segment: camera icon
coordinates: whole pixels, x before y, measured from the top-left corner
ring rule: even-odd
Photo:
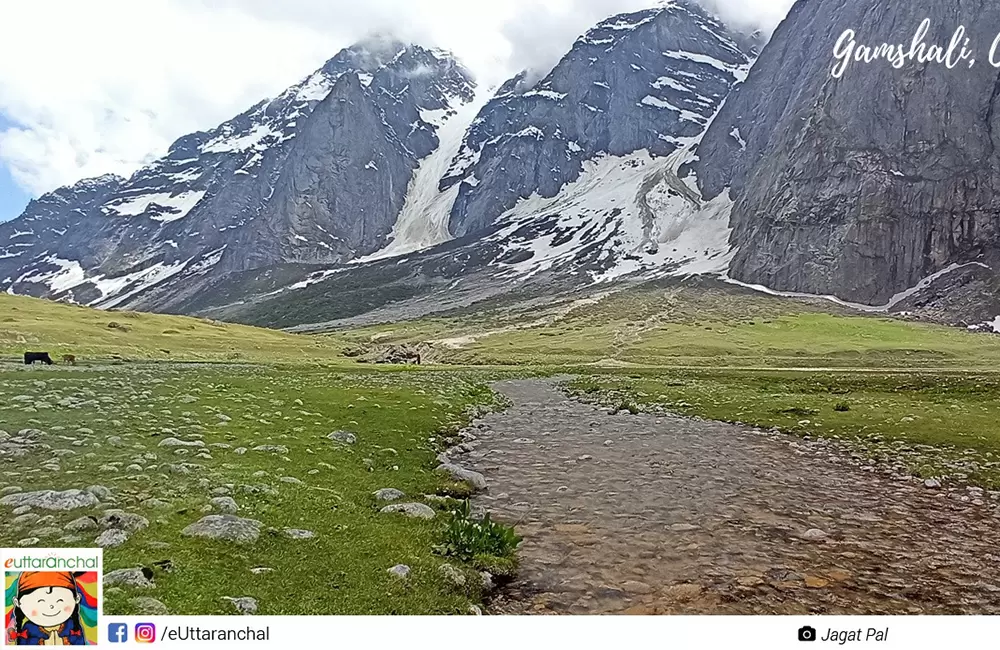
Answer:
[[[813,627],[809,626],[804,626],[798,629],[798,639],[800,642],[804,641],[809,642],[815,641],[817,637],[816,635],[816,631]]]

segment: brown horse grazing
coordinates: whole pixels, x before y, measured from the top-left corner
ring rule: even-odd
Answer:
[[[64,364],[75,366],[76,364],[76,359],[75,355],[63,355],[62,360]]]

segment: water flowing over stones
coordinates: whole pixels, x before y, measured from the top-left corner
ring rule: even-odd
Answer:
[[[807,614],[1000,613],[1000,585],[995,573],[983,571],[982,558],[993,557],[1000,542],[1000,522],[989,510],[966,501],[938,498],[939,491],[925,489],[921,481],[899,481],[862,471],[834,452],[825,454],[790,445],[784,437],[734,425],[663,415],[609,415],[604,409],[570,400],[552,384],[537,380],[500,382],[496,387],[514,402],[510,409],[486,416],[477,423],[478,448],[457,458],[487,476],[491,492],[475,498],[501,520],[515,524],[523,537],[520,578],[494,605],[501,612]],[[518,438],[532,438],[533,445],[515,442]]]

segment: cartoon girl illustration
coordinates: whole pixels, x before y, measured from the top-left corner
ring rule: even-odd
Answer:
[[[47,646],[88,645],[80,616],[81,591],[73,574],[69,572],[53,572],[35,571],[20,573],[16,585],[16,595],[13,601],[13,645],[40,645]]]

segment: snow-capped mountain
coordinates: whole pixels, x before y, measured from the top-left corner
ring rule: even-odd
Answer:
[[[478,88],[468,72],[447,53],[386,38],[371,39],[348,48],[302,82],[212,130],[181,137],[164,157],[125,180],[106,177],[54,192],[32,203],[21,218],[0,226],[0,290],[65,299],[98,306],[222,314],[233,319],[279,310],[284,325],[334,313],[364,310],[434,291],[459,291],[456,285],[476,275],[507,288],[532,278],[560,278],[570,283],[600,282],[634,273],[688,273],[724,270],[730,261],[728,195],[703,203],[690,168],[696,144],[732,89],[745,77],[756,53],[754,40],[728,28],[691,0],[664,0],[653,9],[611,17],[588,31],[544,78],[522,72],[491,94]],[[296,316],[295,302],[308,301],[310,313]]]
[[[417,312],[458,305],[532,282],[582,284],[607,281],[633,274],[680,274],[724,272],[731,260],[728,195],[703,202],[690,169],[695,146],[732,88],[744,79],[756,53],[754,39],[733,31],[692,2],[676,1],[646,11],[609,17],[584,35],[550,73],[532,84],[525,72],[504,83],[475,118],[435,190],[444,198],[430,218],[418,221],[430,231],[455,235],[460,239],[395,261],[382,258],[415,250],[417,246],[389,248],[346,267],[320,271],[287,289],[270,291],[263,303],[227,306],[215,314],[281,326],[353,315],[391,301],[399,303],[397,313],[414,314],[406,301],[418,304]]]
[[[34,201],[20,218],[0,226],[0,288],[13,292],[63,298],[103,307],[130,306],[159,309],[175,308],[228,274],[280,264],[336,264],[383,248],[406,201],[408,184],[420,161],[441,148],[438,134],[475,96],[475,85],[468,72],[447,53],[377,37],[348,48],[300,83],[210,131],[191,134],[176,141],[166,155],[125,180],[106,177],[59,190]]]
[[[459,183],[461,188],[451,216],[451,230],[458,236],[482,229],[506,211],[535,194],[544,198],[555,197],[568,183],[578,180],[587,161],[603,156],[625,156],[644,149],[653,157],[666,157],[701,134],[734,84],[744,78],[753,54],[753,45],[692,2],[667,2],[656,8],[606,19],[580,38],[549,74],[533,85],[526,83],[526,72],[508,81],[477,118],[441,187]]]

